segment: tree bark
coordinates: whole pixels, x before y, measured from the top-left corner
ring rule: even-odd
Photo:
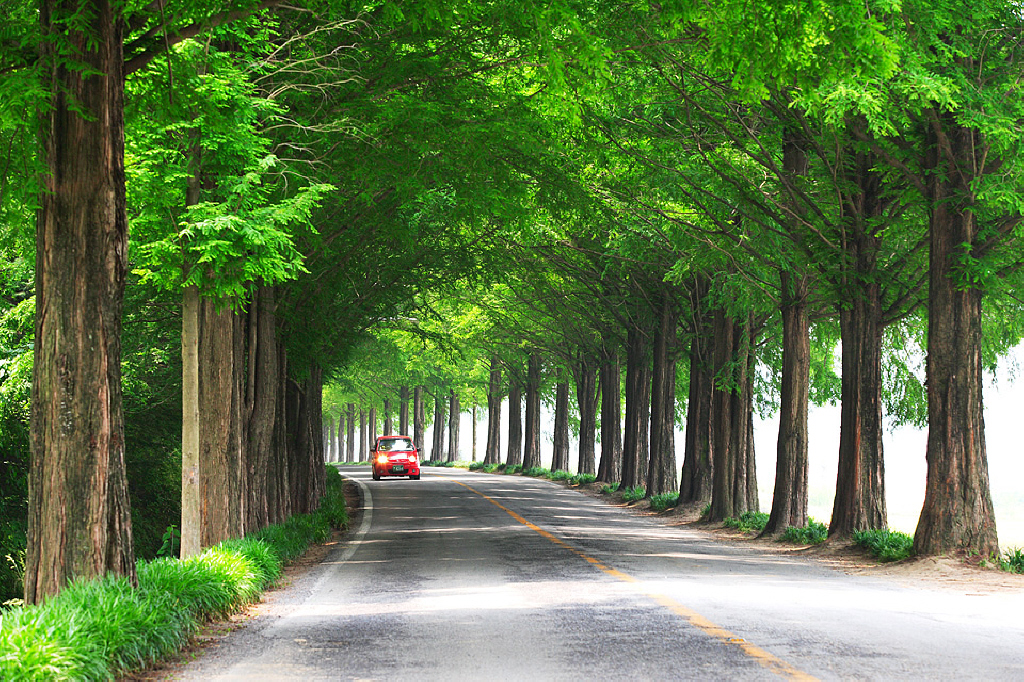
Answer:
[[[384,417],[384,421],[382,435],[393,435],[393,425],[390,399],[385,398],[383,406]]]
[[[710,284],[705,278],[699,278],[691,294],[691,309],[693,332],[690,344],[690,363],[684,459],[681,476],[679,504],[703,504],[711,500],[713,471],[711,414],[714,395],[713,349],[715,345],[714,329],[709,320],[710,315],[705,306]]]
[[[528,371],[528,379],[526,396],[525,436],[523,459],[523,468],[528,469],[541,467],[540,436],[540,389],[541,359],[539,353],[532,353],[529,358]]]
[[[569,390],[568,382],[561,381],[556,383],[556,393],[553,440],[553,455],[551,467],[551,471],[569,471],[569,427],[568,420]]]
[[[514,377],[510,380],[509,395],[509,417],[508,440],[506,462],[506,466],[517,466],[522,464],[523,446],[522,399],[522,389]]]
[[[410,390],[408,386],[403,385],[400,387],[399,424],[399,429],[400,435],[409,435],[409,408]]]
[[[440,462],[445,460],[444,446],[445,442],[445,404],[444,397],[440,390],[437,390],[435,394],[435,402],[433,426],[432,451],[430,459],[436,462]]]
[[[580,426],[577,474],[596,474],[596,417],[598,396],[597,391],[597,364],[590,355],[581,353],[576,369],[576,393],[579,412]]]
[[[201,492],[200,545],[205,548],[230,538],[241,537],[244,529],[242,483],[243,477],[242,426],[242,411],[237,379],[243,359],[236,357],[236,335],[241,332],[236,323],[236,316],[227,305],[219,309],[215,299],[203,298],[200,305],[199,374],[199,408],[202,418],[200,429],[199,474]]]
[[[360,434],[359,439],[360,443],[359,456],[359,461],[364,462],[368,461],[369,451],[370,450],[369,443],[367,423],[367,415],[365,410],[359,409],[359,415],[360,427],[359,432]]]
[[[660,324],[655,337],[653,352],[653,366],[650,395],[650,463],[646,483],[646,493],[648,497],[676,491],[676,461],[674,440],[675,428],[675,394],[676,372],[677,314],[669,295],[664,295],[660,315]]]
[[[425,427],[426,422],[425,415],[425,403],[423,395],[424,391],[422,386],[415,386],[413,392],[413,435],[414,445],[419,453],[421,458],[424,449]]]
[[[248,374],[246,404],[247,420],[246,454],[245,459],[247,490],[245,528],[250,531],[260,529],[271,523],[271,506],[277,506],[271,491],[278,489],[271,472],[276,472],[275,431],[282,427],[278,422],[278,404],[281,400],[280,387],[281,351],[277,343],[275,291],[273,287],[262,286],[257,288],[254,301],[250,305],[248,328]]]
[[[450,401],[448,430],[449,436],[448,445],[447,462],[453,462],[458,461],[460,433],[460,424],[461,410],[458,395],[454,390],[451,390],[449,400]]]
[[[40,75],[52,96],[41,137],[47,170],[36,223],[36,313],[32,403],[25,599],[31,605],[59,592],[71,579],[98,576],[111,572],[136,580],[130,509],[124,464],[120,337],[127,251],[127,220],[125,206],[123,96],[123,22],[118,9],[106,0],[43,1],[39,10],[43,33]],[[72,54],[59,57],[49,36],[59,35]],[[74,60],[76,67],[66,66],[65,59]]]
[[[202,547],[202,498],[200,468],[201,431],[200,412],[200,360],[201,298],[197,286],[188,286],[183,290],[182,305],[182,454],[180,545],[179,558],[187,558],[199,554]]]
[[[771,513],[763,534],[768,535],[782,534],[789,527],[805,527],[808,522],[808,418],[810,351],[809,324],[806,305],[808,290],[807,276],[795,276],[783,271],[780,275],[782,296],[781,312],[783,327],[783,363],[780,394],[780,421],[777,444],[776,475]]]
[[[648,409],[649,389],[646,385],[649,376],[644,370],[648,361],[643,332],[635,325],[630,327],[627,333],[627,350],[626,399],[621,489],[626,490],[645,484],[646,464],[644,460],[648,452],[647,441],[648,437],[646,416]]]
[[[605,350],[602,358],[600,372],[601,418],[601,456],[598,471],[598,480],[607,483],[614,483],[621,480],[622,464],[622,447],[621,424],[622,417],[621,384],[619,357],[617,353]]]
[[[476,463],[477,459],[477,405],[473,404],[471,411],[471,461]]]
[[[347,417],[346,421],[347,431],[347,441],[343,461],[348,462],[352,462],[356,461],[355,435],[356,431],[356,404],[351,402],[347,404]],[[365,456],[365,453],[360,454]]]
[[[956,551],[975,552],[985,557],[999,552],[996,526],[990,492],[983,411],[982,338],[982,289],[972,285],[960,262],[966,245],[972,255],[978,251],[978,224],[972,205],[970,169],[982,162],[976,157],[987,150],[981,134],[957,124],[953,113],[935,112],[926,166],[937,171],[929,174],[930,232],[930,281],[927,359],[926,363],[929,421],[925,501],[915,535],[914,550],[921,555],[936,555]]]
[[[369,449],[372,449],[378,436],[378,420],[376,408],[371,407],[368,412],[368,419],[369,437],[368,441]]]
[[[488,415],[487,438],[485,446],[484,465],[497,465],[500,460],[500,428],[502,396],[501,385],[501,369],[500,360],[495,356],[491,356],[488,392]]]

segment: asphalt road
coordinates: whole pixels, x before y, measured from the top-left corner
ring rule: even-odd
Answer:
[[[303,579],[274,595],[264,614],[183,669],[178,680],[580,680],[755,679],[1024,679],[1024,593],[972,594],[954,590],[910,589],[889,581],[845,574],[809,560],[786,558],[711,540],[690,530],[669,528],[547,481],[425,468],[423,479],[370,481],[369,468],[341,469],[363,487],[365,510],[348,540]]]

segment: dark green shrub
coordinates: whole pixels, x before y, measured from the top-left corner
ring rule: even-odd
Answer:
[[[558,470],[549,472],[548,478],[554,481],[566,481],[570,480],[573,476],[570,472],[563,470]]]
[[[1024,548],[1017,547],[1006,549],[1000,562],[1000,568],[1011,573],[1024,574]]]
[[[679,492],[673,492],[652,496],[650,500],[650,506],[653,511],[664,511],[678,504]]]
[[[886,529],[868,529],[870,530],[855,531],[853,535],[854,543],[869,550],[871,554],[883,562],[899,561],[913,555],[913,537],[905,533]]]
[[[723,522],[726,527],[734,528],[746,533],[753,531],[760,532],[765,528],[769,519],[769,514],[762,512],[752,511],[742,512],[739,518],[732,517],[728,518]]]
[[[622,497],[623,500],[629,502],[637,501],[643,499],[646,495],[646,489],[642,486],[636,486],[623,492]]]
[[[608,484],[602,486],[601,491],[602,494],[611,494],[616,492],[620,486],[620,482],[614,482],[616,483]]]
[[[570,485],[584,485],[594,483],[596,480],[596,475],[592,474],[577,474],[569,479]]]
[[[516,474],[522,472],[522,465],[510,465],[505,468],[504,472],[507,474]]]
[[[536,477],[549,477],[551,473],[548,469],[541,467],[532,467],[528,469],[524,469],[520,472],[525,476]]]
[[[798,544],[814,545],[824,542],[827,538],[828,530],[827,526],[823,523],[815,521],[813,518],[809,518],[808,525],[802,528],[792,526],[787,528],[781,538],[782,541]]]

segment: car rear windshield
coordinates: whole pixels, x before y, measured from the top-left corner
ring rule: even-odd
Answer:
[[[408,439],[389,439],[385,440],[381,440],[379,444],[379,449],[382,451],[394,451],[413,450],[414,448],[413,443]]]

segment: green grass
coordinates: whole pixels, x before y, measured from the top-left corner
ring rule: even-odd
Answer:
[[[521,472],[523,468],[522,465],[510,465],[505,467],[504,473],[509,474],[517,474]]]
[[[883,562],[897,561],[908,558],[913,552],[913,537],[905,533],[886,529],[869,529],[871,530],[854,531],[853,536],[854,543],[867,549],[871,554]]]
[[[650,500],[650,506],[653,511],[665,511],[672,507],[674,507],[678,504],[679,492],[671,492],[652,496]]]
[[[996,564],[1001,570],[1017,574],[1024,574],[1024,548],[1014,547],[1004,551],[1002,556],[997,560]]]
[[[549,477],[551,473],[548,469],[541,467],[532,467],[530,468],[521,470],[521,474],[525,476],[536,477]]]
[[[76,581],[40,606],[16,607],[0,610],[0,678],[6,681],[48,679],[107,680],[141,668],[181,647],[204,620],[224,616],[253,601],[280,575],[283,563],[301,554],[312,543],[328,539],[331,529],[348,523],[340,474],[332,467],[327,468],[327,494],[314,514],[294,516],[284,523],[266,528],[243,539],[229,540],[187,559],[162,558],[137,564],[139,587],[133,588],[126,578],[111,575],[100,579]]]
[[[578,474],[568,478],[570,485],[585,485],[593,483],[596,481],[596,475],[592,474]]]
[[[601,491],[602,494],[612,494],[616,492],[620,486],[619,481],[614,483],[602,486]]]
[[[815,521],[813,518],[809,518],[808,524],[803,528],[791,526],[787,528],[780,539],[785,542],[809,545],[819,544],[827,540],[828,530],[827,526],[823,523]]]
[[[622,495],[622,499],[625,501],[630,502],[638,501],[642,499],[646,496],[646,489],[642,486],[635,486],[635,487],[625,490]]]
[[[723,523],[727,527],[734,528],[745,533],[753,531],[760,532],[765,528],[769,519],[769,513],[753,511],[742,512],[739,518],[731,517],[725,519]]]

